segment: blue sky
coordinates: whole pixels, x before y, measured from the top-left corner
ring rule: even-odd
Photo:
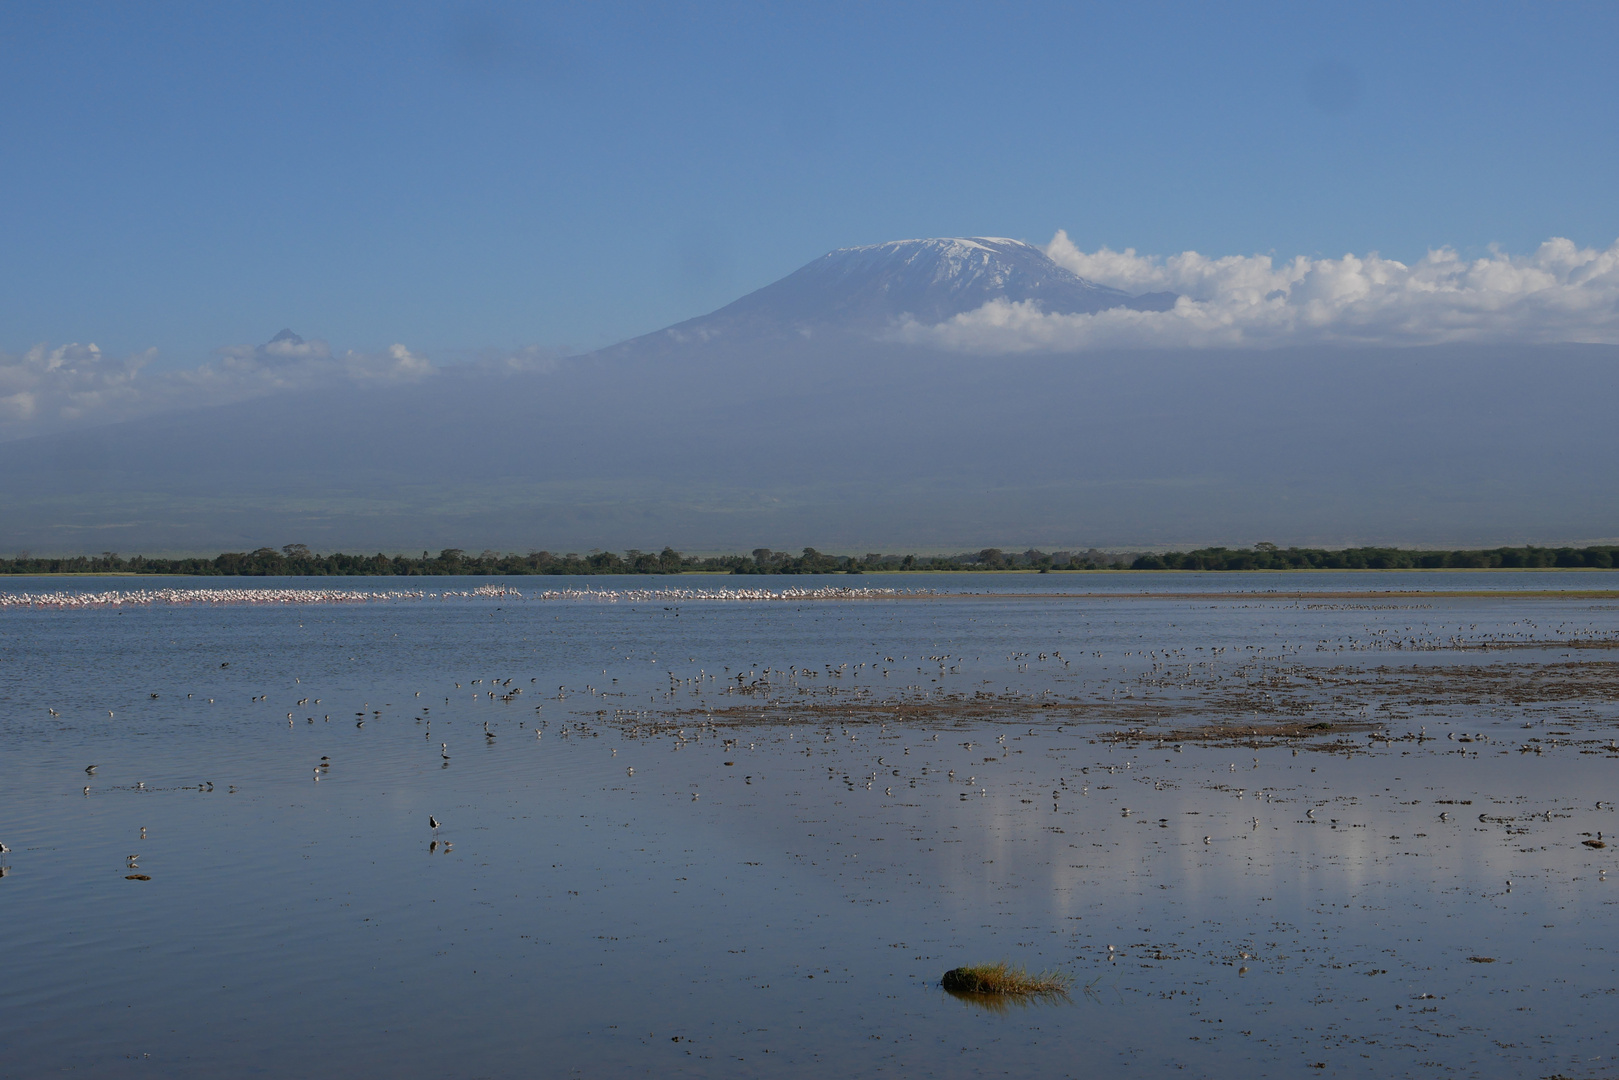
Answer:
[[[1493,244],[1520,253],[1555,235],[1600,248],[1618,239],[1619,7],[1613,4],[901,5],[102,4],[9,4],[0,9],[0,349],[92,340],[109,354],[156,347],[160,366],[195,366],[222,345],[263,341],[284,325],[342,348],[377,351],[396,341],[435,359],[532,344],[591,348],[713,309],[835,247],[930,235],[1008,235],[1044,244],[1061,228],[1079,249],[1327,256],[1374,252],[1411,262],[1439,244],[1476,256]]]

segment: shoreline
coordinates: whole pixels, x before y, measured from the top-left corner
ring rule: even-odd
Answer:
[[[283,581],[277,584],[185,587],[153,583],[152,587],[41,593],[0,589],[0,609],[76,609],[185,604],[234,605],[296,604],[306,605],[461,599],[499,599],[508,602],[690,603],[721,602],[832,602],[939,601],[1018,602],[1150,601],[1296,604],[1313,602],[1387,605],[1403,601],[1435,601],[1467,599],[1593,601],[1619,601],[1619,589],[1561,589],[1270,590],[1022,592],[911,590],[855,586],[789,587],[778,589],[744,586],[690,590],[671,588],[582,588],[524,590],[507,583],[488,583],[465,589],[372,589],[326,585],[288,586]]]

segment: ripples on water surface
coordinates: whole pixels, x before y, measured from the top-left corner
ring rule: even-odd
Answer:
[[[18,579],[0,583],[9,595],[254,587],[402,595],[325,603],[137,603],[0,609],[0,832],[7,977],[0,985],[0,1075],[225,1075],[1132,1075],[1563,1076],[1611,1076],[1618,975],[1610,942],[1617,718],[1618,574],[1183,574],[511,580],[493,594],[467,579]],[[945,968],[1001,958],[1074,976],[1070,1000],[988,1010],[937,989]],[[647,591],[930,589],[933,595],[745,602]],[[1436,596],[1431,591],[1563,590],[1567,596]]]

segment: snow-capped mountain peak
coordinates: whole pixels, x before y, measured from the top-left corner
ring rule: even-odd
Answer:
[[[869,333],[908,318],[931,325],[997,300],[1037,303],[1046,313],[1085,313],[1120,307],[1162,311],[1174,305],[1174,294],[1158,293],[1137,296],[1087,280],[1056,264],[1041,249],[1019,240],[996,237],[910,239],[834,250],[778,281],[708,315],[669,328],[676,337],[778,332],[798,333],[839,330]]]

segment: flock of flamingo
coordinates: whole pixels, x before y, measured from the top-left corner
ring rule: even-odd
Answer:
[[[466,599],[659,603],[706,601],[790,601],[888,599],[921,594],[929,591],[870,588],[704,589],[559,589],[526,594],[507,585],[488,584],[468,590],[365,590],[310,588],[168,588],[94,591],[0,592],[0,608],[81,609],[131,606],[221,604],[276,605],[307,605]]]

